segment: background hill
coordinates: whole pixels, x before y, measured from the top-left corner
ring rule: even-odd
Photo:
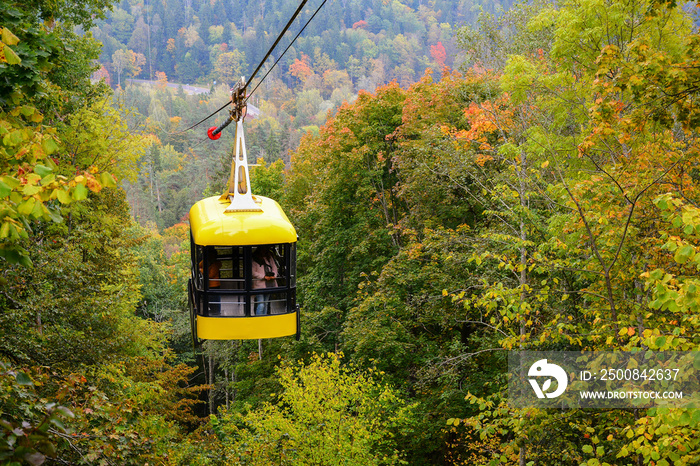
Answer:
[[[327,3],[284,57],[274,75],[292,89],[301,85],[321,89],[326,99],[336,88],[371,89],[395,79],[403,86],[416,81],[429,66],[439,70],[445,65],[452,66],[459,60],[453,34],[456,27],[474,22],[480,11],[494,12],[500,8],[508,8],[512,2],[462,0],[458,2],[439,0],[429,1],[334,0]],[[297,7],[298,2],[262,0],[243,1],[233,0],[156,0],[136,1],[123,0],[91,30],[96,38],[103,43],[100,60],[110,72],[113,84],[118,82],[122,74],[156,80],[156,72],[163,72],[172,80],[184,83],[210,84],[214,81],[230,85],[241,76],[249,76],[265,54]],[[274,59],[322,2],[313,1],[308,3],[280,49],[275,52]],[[123,55],[119,51],[137,54],[133,64],[125,64]]]
[[[191,131],[184,130],[228,101],[230,83],[212,85],[217,65],[227,60],[249,73],[258,45],[275,33],[260,27],[267,16],[284,15],[269,4],[229,5],[228,24],[215,24],[215,4],[137,2],[34,0],[0,3],[0,189],[0,461],[11,464],[200,465],[216,464],[479,465],[695,465],[700,463],[700,410],[694,408],[558,409],[520,408],[510,403],[506,358],[515,351],[593,351],[696,352],[700,345],[700,37],[689,15],[674,1],[594,0],[528,2],[457,28],[446,15],[466,15],[468,5],[341,2],[298,50],[253,96],[260,113],[246,120],[248,152],[261,163],[251,170],[252,191],[278,199],[298,231],[298,301],[301,305],[302,337],[258,341],[209,341],[192,352],[186,289],[190,271],[188,209],[198,198],[220,192],[229,171],[232,131],[213,143],[204,134],[222,115]],[[424,72],[391,57],[444,61],[436,38],[446,39],[444,62],[474,64],[458,71]],[[435,12],[436,34],[445,22],[457,33],[450,39],[431,34],[430,11]],[[167,83],[185,78],[206,91],[195,95]],[[423,35],[427,38],[413,58],[400,49]],[[684,377],[697,377],[698,360],[678,369]],[[128,85],[127,78],[152,76],[151,83]],[[110,77],[112,88],[90,76]]]
[[[140,127],[154,135],[157,141],[140,161],[137,179],[127,185],[128,198],[136,218],[143,224],[167,228],[178,222],[208,187],[217,192],[224,187],[230,161],[231,131],[215,144],[206,140],[206,128],[224,121],[225,112],[192,131],[180,132],[221,106],[228,98],[228,89],[242,76],[250,76],[298,5],[294,2],[179,1],[123,1],[90,29],[93,36],[103,44],[99,60],[102,66],[95,77],[104,78],[115,88],[121,105],[137,110],[130,118],[131,127]],[[316,135],[328,116],[344,102],[353,102],[361,89],[373,92],[376,87],[395,80],[404,88],[420,79],[428,67],[437,75],[467,59],[459,50],[455,33],[465,22],[473,22],[481,11],[494,11],[509,7],[511,2],[402,2],[397,1],[328,1],[250,99],[261,113],[246,123],[249,159],[272,163],[280,159],[289,167],[290,155],[306,132]],[[258,76],[262,76],[322,2],[309,3]],[[192,96],[185,92],[166,92],[171,81],[209,88],[209,93]],[[133,77],[159,82],[159,86],[131,85]]]

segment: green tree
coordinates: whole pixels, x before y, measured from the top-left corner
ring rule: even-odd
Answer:
[[[363,275],[378,270],[394,253],[399,241],[390,225],[397,223],[400,206],[394,197],[395,176],[391,171],[393,144],[389,137],[400,124],[404,94],[396,84],[378,90],[377,97],[363,93],[353,105],[342,106],[333,118],[327,122],[317,138],[309,134],[303,140],[292,161],[294,169],[288,176],[284,203],[295,226],[305,233],[299,247],[299,266],[302,285],[301,301],[307,316],[315,316],[320,320],[311,324],[311,332],[330,339],[329,343],[338,344],[338,333]]]
[[[118,7],[110,14],[110,19],[113,26],[113,34],[116,40],[121,44],[125,46],[132,35],[134,26],[134,17],[124,10]]]
[[[551,20],[543,15],[539,27],[531,27],[530,23],[533,17],[539,14],[548,3],[538,1],[529,3],[519,2],[501,14],[495,14],[484,11],[479,14],[475,25],[466,25],[459,28],[456,32],[457,44],[467,55],[463,68],[474,66],[485,69],[502,70],[511,55],[535,56],[540,53],[549,53],[552,41],[553,27]]]
[[[548,185],[546,192],[558,204],[541,228],[546,237],[531,257],[546,257],[549,267],[542,283],[557,293],[556,314],[538,313],[525,344],[558,348],[625,350],[641,347],[658,348],[657,335],[673,333],[667,321],[694,326],[686,300],[663,284],[674,279],[661,270],[669,265],[657,232],[667,230],[673,215],[662,216],[652,200],[663,210],[682,206],[656,197],[666,192],[696,200],[696,181],[689,175],[696,163],[697,126],[685,117],[689,114],[681,95],[696,92],[684,71],[696,59],[686,17],[675,6],[624,2],[565,2],[557,8],[546,8],[528,22],[533,31],[544,28],[554,30],[551,52],[510,57],[499,82],[512,103],[528,106],[519,115],[533,114],[526,123],[522,147],[533,147]],[[526,413],[510,410],[498,394],[490,398],[470,398],[480,406],[480,414],[468,420],[473,427],[489,419],[486,429],[515,439],[502,445],[501,460],[506,461],[517,453],[521,464],[530,461],[549,461],[555,453],[536,440],[551,431],[571,431],[571,425],[588,430],[596,446],[582,445],[575,437],[563,437],[556,450],[587,453],[569,459],[582,464],[617,464],[622,457],[642,465],[664,455],[648,444],[621,439],[606,432],[634,432],[649,424],[660,425],[656,412],[603,414],[587,421],[578,412],[564,413],[557,419],[533,409]],[[661,296],[673,296],[685,304],[666,308],[675,315],[653,312],[661,303],[651,298],[648,287],[654,282]],[[683,432],[684,448],[695,449],[697,433],[691,429]],[[664,417],[670,424],[684,425],[689,416],[678,413]],[[681,338],[672,348],[694,349],[698,342]],[[694,456],[673,455],[678,464],[691,464]],[[694,256],[692,248],[685,248],[679,259],[683,262]],[[664,263],[651,280],[648,269]],[[604,6],[607,15],[600,17],[596,12]],[[682,75],[680,80],[669,79],[669,75]],[[684,223],[677,219],[675,228]]]
[[[57,445],[60,441],[60,436],[68,434],[64,423],[65,419],[73,418],[74,414],[66,407],[41,399],[35,388],[36,383],[27,372],[14,370],[9,364],[0,363],[0,401],[3,407],[2,419],[0,423],[0,458],[8,464],[19,464],[42,465],[48,457],[55,456]]]
[[[255,194],[266,196],[279,201],[283,198],[284,182],[284,163],[280,158],[268,165],[263,159],[258,159],[257,166],[251,168],[250,179],[251,177],[251,191]]]
[[[213,65],[214,67],[214,78],[220,83],[224,83],[230,87],[246,75],[248,68],[245,53],[235,49],[233,52],[225,52],[219,55]]]
[[[145,56],[139,53],[135,53],[131,50],[125,49],[118,49],[112,56],[112,63],[111,63],[113,70],[117,73],[118,79],[117,85],[121,87],[121,79],[122,73],[127,73],[134,77],[138,76],[141,72],[141,66],[146,63]]]
[[[0,256],[11,263],[21,262],[27,265],[31,262],[19,243],[27,239],[32,228],[31,223],[38,220],[59,222],[61,218],[59,206],[87,198],[88,188],[97,192],[103,185],[114,186],[114,179],[106,173],[98,176],[97,169],[88,171],[89,166],[78,167],[67,160],[61,160],[56,154],[62,149],[61,140],[62,135],[44,115],[40,108],[44,107],[54,115],[66,116],[64,111],[74,109],[72,105],[55,104],[62,100],[59,96],[85,103],[93,89],[87,82],[88,76],[72,75],[65,63],[54,55],[72,44],[76,44],[75,69],[85,72],[93,68],[85,64],[93,57],[94,49],[89,45],[90,39],[83,41],[59,26],[51,31],[36,23],[36,19],[7,4],[2,7],[3,14],[7,13],[8,23],[15,26],[15,33],[3,27],[4,48],[16,50],[16,60],[5,51],[0,73],[3,77],[4,99],[0,108],[0,160]],[[58,99],[40,98],[48,88],[55,88],[51,95]]]
[[[225,411],[211,418],[212,425],[221,443],[225,464],[320,464],[329,465],[342,463],[359,465],[378,464],[400,464],[404,454],[397,441],[397,435],[405,434],[411,420],[413,407],[405,403],[396,391],[380,382],[381,374],[341,366],[341,356],[330,354],[323,356],[312,356],[310,363],[283,364],[276,374],[281,386],[278,404],[265,403],[261,408],[243,414]]]
[[[169,447],[180,435],[179,426],[194,423],[190,410],[198,389],[185,388],[192,369],[175,363],[166,346],[169,326],[134,316],[141,298],[134,247],[143,240],[131,221],[124,192],[116,187],[115,177],[101,170],[107,166],[119,179],[133,179],[135,163],[149,144],[132,125],[133,118],[110,106],[106,86],[89,84],[98,49],[89,33],[80,38],[72,32],[74,26],[88,27],[103,14],[92,9],[101,2],[85,2],[78,4],[30,2],[19,9],[11,2],[0,7],[12,30],[2,27],[3,62],[0,67],[4,91],[0,111],[0,249],[4,262],[0,292],[2,329],[0,398],[2,402],[0,455],[4,461],[20,461],[39,465],[49,457],[62,464],[95,464],[99,463],[140,464],[165,460]]]

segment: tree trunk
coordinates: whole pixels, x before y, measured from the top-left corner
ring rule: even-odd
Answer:
[[[208,372],[208,384],[210,387],[208,391],[208,395],[209,413],[211,414],[215,414],[214,411],[213,388],[215,380],[214,373],[214,359],[212,355],[209,355],[208,362],[209,369]]]
[[[158,212],[161,213],[162,211],[161,199],[159,186],[158,179],[157,177],[156,179],[156,188],[157,204]]]
[[[226,383],[224,388],[225,390],[226,409],[228,410],[230,408],[229,401],[229,397],[228,376],[228,368],[224,366],[224,374]]]

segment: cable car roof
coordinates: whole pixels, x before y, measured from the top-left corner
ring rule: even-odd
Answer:
[[[220,200],[219,196],[213,196],[197,202],[190,210],[190,225],[195,244],[206,246],[223,245],[244,245],[242,246],[266,244],[292,243],[297,241],[297,233],[280,206],[275,200],[261,196],[255,196],[255,200],[260,200],[261,212],[223,212],[231,203],[227,200]]]

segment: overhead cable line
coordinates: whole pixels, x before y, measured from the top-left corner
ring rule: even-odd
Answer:
[[[312,16],[308,19],[306,23],[303,27],[297,34],[286,48],[273,64],[253,90],[249,93],[244,102],[247,102],[250,97],[257,89],[280,60],[292,46],[296,40],[301,34],[325,4],[328,0],[324,0],[321,4],[316,10]]]
[[[228,102],[213,112],[209,115],[198,122],[194,124],[183,130],[172,133],[168,134],[175,135],[176,135],[184,133],[196,127],[204,122],[231,104],[231,101],[228,101]]]
[[[283,36],[289,28],[300,12],[307,2],[309,0],[303,0],[293,15],[268,51],[264,58],[260,62],[255,70],[249,78],[244,87],[246,89],[259,70],[260,70],[264,63],[271,54]]]
[[[299,14],[307,2],[309,0],[302,0],[296,11],[280,33],[278,34],[277,38],[264,57],[259,63],[255,70],[243,87],[244,91],[246,89],[273,51],[283,36],[287,31]],[[196,123],[183,130],[171,134],[177,135],[190,130],[198,126],[231,104],[231,101],[229,101],[218,109],[213,112],[209,115]],[[320,9],[320,6],[311,18],[293,40],[280,57],[280,59],[291,46],[299,35],[306,27]],[[256,89],[269,73],[269,70],[255,88]],[[324,0],[321,6],[326,3],[327,0]],[[273,66],[279,61],[278,59]]]
[[[231,100],[237,107],[230,111],[230,115],[222,124],[217,127],[211,126],[207,132],[209,138],[213,140],[219,139],[223,130],[232,122],[245,117],[247,101],[262,83],[274,67],[285,54],[308,25],[311,21],[325,4],[327,0],[323,0],[321,4],[316,10],[282,53],[269,69],[260,81],[252,91],[246,95],[246,87],[252,82],[252,76],[244,85],[242,77],[238,85],[232,89]],[[259,65],[254,74],[262,67]],[[275,46],[272,46],[270,53]],[[269,52],[266,59],[270,54]],[[279,36],[277,42],[279,42]]]

